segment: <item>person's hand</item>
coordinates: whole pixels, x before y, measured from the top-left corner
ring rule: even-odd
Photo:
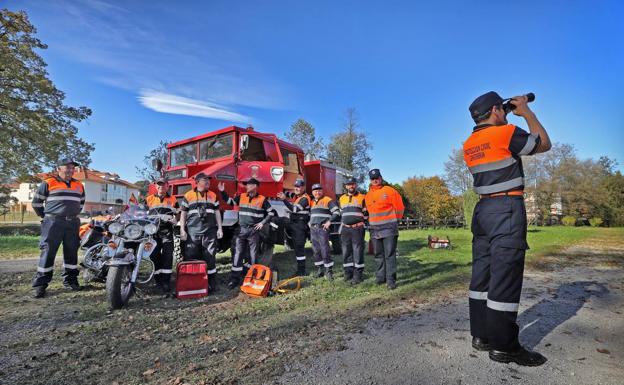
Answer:
[[[183,229],[181,229],[180,232],[180,238],[182,241],[186,241],[188,237],[188,236],[185,230]]]
[[[178,218],[177,220],[176,216],[171,216],[170,220],[169,221],[170,223],[174,225],[178,223]]]
[[[223,236],[223,232],[222,228],[218,228],[217,233],[217,239],[221,239]]]
[[[224,182],[219,182],[217,188],[218,186],[218,190],[222,192],[225,190],[225,186]]]
[[[258,231],[262,229],[264,225],[263,223],[259,223],[255,225],[254,228],[254,229]]]
[[[512,111],[514,115],[525,117],[530,114],[532,113],[532,112],[528,106],[528,98],[526,95],[514,96],[510,102],[511,104],[516,106],[516,108]]]
[[[277,198],[280,200],[285,200],[286,198],[285,194],[282,192],[278,192],[277,194]]]
[[[328,230],[331,225],[331,222],[330,221],[326,221],[322,226],[323,226],[324,230]]]

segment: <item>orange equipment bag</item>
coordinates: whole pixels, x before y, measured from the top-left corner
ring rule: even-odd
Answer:
[[[246,294],[255,297],[267,297],[271,288],[272,277],[272,273],[269,267],[258,264],[254,264],[249,269],[241,286],[241,291]]]
[[[207,266],[206,262],[202,261],[188,261],[186,262],[182,262],[177,265],[176,294],[178,299],[200,298],[208,295],[208,289]]]

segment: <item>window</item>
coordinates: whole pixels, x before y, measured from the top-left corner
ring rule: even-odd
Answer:
[[[197,163],[196,143],[192,143],[190,144],[184,145],[173,148],[170,151],[170,166],[174,167],[193,163]]]
[[[267,161],[267,158],[264,147],[264,144],[262,140],[256,137],[249,135],[248,148],[242,152],[242,157],[241,155],[242,160],[247,161]]]
[[[200,157],[200,161],[209,160],[227,156],[232,153],[232,143],[233,133],[217,136],[205,139],[199,142]]]
[[[299,173],[298,161],[296,153],[286,149],[280,146],[280,150],[283,158],[284,164],[285,172],[294,173]]]

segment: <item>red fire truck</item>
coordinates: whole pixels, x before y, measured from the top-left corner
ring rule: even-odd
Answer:
[[[259,193],[266,196],[282,218],[288,215],[284,204],[275,198],[277,193],[283,191],[292,191],[296,180],[301,178],[306,181],[307,192],[311,195],[311,184],[320,183],[323,187],[326,195],[334,197],[343,193],[345,177],[352,176],[350,172],[325,161],[315,160],[305,162],[303,150],[295,145],[279,139],[275,134],[257,132],[251,127],[245,128],[231,126],[218,130],[169,144],[166,164],[159,163],[158,167],[169,182],[171,194],[180,199],[188,191],[195,187],[194,176],[201,172],[212,176],[210,189],[217,192],[217,196],[221,199],[217,189],[218,182],[224,182],[226,190],[231,197],[246,190],[241,183],[253,177],[260,181]],[[239,214],[221,200],[220,204],[224,210],[224,242],[220,244],[229,246],[227,239],[231,237],[230,231],[237,223]],[[150,193],[155,193],[155,185],[150,185]],[[339,242],[335,241],[331,240],[337,250]],[[228,248],[222,246],[220,251],[224,251]]]

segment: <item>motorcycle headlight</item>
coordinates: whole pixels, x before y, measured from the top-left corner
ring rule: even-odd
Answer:
[[[142,229],[140,225],[134,224],[129,224],[124,230],[124,236],[129,239],[136,239],[140,237],[142,233]]]
[[[123,229],[123,225],[117,222],[113,222],[115,223],[111,223],[108,227],[108,231],[109,231],[114,234],[119,234]]]
[[[158,231],[158,227],[154,224],[150,223],[146,225],[145,225],[143,229],[143,230],[146,234],[151,235],[155,234]]]

